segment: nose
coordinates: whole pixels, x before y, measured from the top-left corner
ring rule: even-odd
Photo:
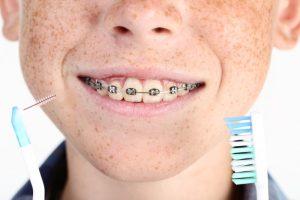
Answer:
[[[111,6],[106,13],[104,17],[104,25],[107,32],[118,40],[141,40],[152,43],[155,41],[160,40],[166,41],[172,39],[178,33],[182,26],[182,21],[183,21],[181,12],[179,11],[173,3],[167,3],[161,0],[124,0]]]

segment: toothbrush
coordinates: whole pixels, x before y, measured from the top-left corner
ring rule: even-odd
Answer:
[[[22,118],[22,110],[15,106],[12,109],[12,115],[11,122],[16,136],[25,162],[28,170],[31,183],[33,190],[33,200],[41,200],[45,199],[45,190],[43,182],[36,159],[35,157],[33,148],[26,131]],[[32,107],[39,105],[43,105],[49,102],[54,99],[55,95],[51,95],[51,96],[46,97],[38,101],[34,104],[23,109],[23,111],[24,111]]]
[[[230,131],[231,137],[230,135],[231,151],[231,156],[233,160],[231,164],[234,172],[232,176],[232,181],[237,185],[256,183],[255,184],[257,196],[257,200],[269,200],[268,187],[268,177],[266,157],[266,153],[264,135],[263,121],[262,114],[258,111],[254,111],[248,116],[229,117],[224,119]]]

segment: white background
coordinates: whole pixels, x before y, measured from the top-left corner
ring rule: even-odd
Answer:
[[[264,105],[264,113],[269,169],[280,186],[290,199],[296,199],[300,200],[300,129],[300,59],[300,44],[298,47],[290,51],[282,51],[274,50],[272,58],[272,62],[266,82],[259,101]],[[19,63],[18,48],[18,43],[7,42],[0,33],[0,89],[1,93],[0,100],[0,200],[10,199],[11,197],[27,179],[27,172],[18,147],[18,144],[10,124],[11,107],[15,105],[23,107],[29,105],[34,101],[30,94],[22,76]],[[40,109],[34,109],[27,112],[25,122],[40,165],[53,150],[64,138],[61,134]],[[2,27],[2,22],[0,19],[0,27]]]

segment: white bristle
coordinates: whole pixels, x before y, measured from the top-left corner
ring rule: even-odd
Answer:
[[[236,167],[237,166],[241,166],[252,165],[256,162],[252,159],[247,159],[249,160],[233,160],[231,163],[232,166]]]
[[[241,142],[233,141],[235,142],[230,142],[231,146],[233,147],[248,146],[253,146],[253,141],[239,141]]]
[[[233,166],[232,169],[234,172],[242,172],[251,171],[255,171],[256,170],[255,166],[251,165],[249,166]]]
[[[43,105],[53,100],[56,95],[50,95],[48,96],[43,98],[37,101],[37,104],[39,104],[39,106]]]
[[[247,134],[249,135],[234,135],[230,137],[230,141],[236,141],[240,140],[247,141],[251,141],[253,137],[253,135],[251,134]]]

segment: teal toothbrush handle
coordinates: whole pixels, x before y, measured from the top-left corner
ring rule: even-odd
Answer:
[[[22,112],[18,107],[14,106],[12,109],[12,112],[11,121],[14,131],[19,143],[20,147],[24,147],[30,144],[30,141],[27,135],[24,123],[23,124],[22,116],[21,112]]]

